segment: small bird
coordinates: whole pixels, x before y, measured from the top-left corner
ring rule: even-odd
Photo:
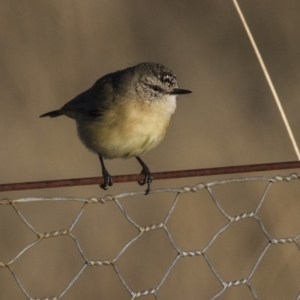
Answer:
[[[150,190],[150,186],[153,178],[149,169],[140,156],[157,146],[164,137],[172,115],[176,108],[176,95],[192,93],[191,91],[178,88],[176,77],[173,72],[162,65],[157,63],[144,62],[134,66],[108,74],[97,80],[93,86],[65,104],[61,109],[49,112],[39,116],[44,117],[48,116],[52,118],[64,115],[75,120],[79,137],[87,148],[98,155],[100,160],[104,182],[99,186],[105,190],[114,183],[104,164],[104,159],[125,158],[135,157],[142,167],[143,180],[137,182],[141,185],[147,184],[146,195]]]

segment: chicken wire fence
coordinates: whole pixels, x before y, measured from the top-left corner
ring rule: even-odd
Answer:
[[[263,177],[252,177],[221,180],[184,187],[152,190],[150,195],[144,197],[142,192],[131,192],[112,196],[84,198],[68,197],[7,199],[0,200],[1,207],[11,207],[18,219],[26,225],[26,230],[34,233],[35,238],[12,253],[8,250],[13,258],[7,261],[0,255],[0,273],[8,272],[10,278],[7,282],[13,278],[15,287],[19,289],[24,299],[66,299],[77,283],[85,293],[84,299],[135,299],[144,297],[148,299],[181,299],[185,295],[190,299],[300,299],[300,249],[299,198],[289,202],[277,192],[284,186],[290,185],[293,180],[298,188],[300,175],[295,173],[287,176]],[[22,272],[16,270],[28,252],[47,240],[53,242],[58,239],[67,237],[72,240],[73,247],[79,255],[80,266],[56,296],[37,297],[30,292],[31,286]],[[102,258],[99,253],[95,260],[82,245],[82,236],[78,235],[75,229],[83,216],[91,212],[88,208],[95,205],[100,206],[114,206],[120,213],[120,217],[136,232],[119,248],[111,259]],[[56,222],[51,223],[53,230],[43,233],[23,214],[23,208],[30,204],[44,203],[50,201],[54,201],[71,205],[75,202],[81,206],[67,228],[57,229]],[[217,192],[216,188],[255,182],[263,185],[252,211],[245,211],[241,207],[238,214],[232,214],[222,198],[224,194]],[[128,201],[147,203],[164,194],[172,197],[165,214],[158,223],[144,226],[125,208]],[[134,249],[132,257],[125,256],[142,238],[155,231],[162,231],[166,243],[161,243],[161,238],[153,236],[154,242],[145,245],[155,258],[150,264],[159,275],[156,285],[151,286],[148,280],[142,283],[145,289],[137,290],[135,283],[141,278],[149,278],[152,274],[142,261],[148,259],[146,253],[141,253],[141,248]],[[100,289],[105,289],[106,283],[96,275],[90,280],[83,279],[84,274],[92,268],[103,268],[104,274],[113,271],[115,281],[108,290],[124,290],[122,297],[103,293]],[[279,216],[285,216],[291,224],[285,235],[279,237],[269,225],[268,217],[278,204]],[[188,224],[188,230],[183,230],[183,235],[189,236],[189,231],[195,231],[193,239],[197,244],[205,232],[210,232],[200,248],[190,248],[180,242],[173,227],[173,222],[180,223],[178,227],[181,231]],[[230,251],[227,247],[234,245],[242,245],[249,248],[249,241],[254,248],[247,255],[255,254],[250,260],[241,249],[237,250],[236,262],[230,261],[228,255]],[[178,217],[189,209],[195,213],[197,219],[205,221],[202,225],[197,225],[191,215],[183,218]],[[169,253],[167,263],[162,263],[155,254],[158,248]],[[46,278],[47,268],[43,269],[35,275],[34,283],[38,285]],[[104,237],[100,233],[92,240],[101,242],[101,248],[109,247]],[[231,230],[236,223],[237,229],[246,231],[239,235],[235,233],[226,237],[226,232]],[[241,296],[234,297],[230,292],[238,287],[244,287]],[[136,263],[134,280],[128,280],[128,271]],[[10,299],[5,292],[8,287],[2,279],[2,299]],[[276,216],[272,226],[281,228],[283,220]],[[98,294],[87,296],[91,285],[98,287]],[[13,231],[14,239],[24,244],[22,237],[17,231]],[[183,197],[190,194],[195,197],[192,207],[188,208],[191,203]],[[205,201],[211,204],[205,209],[196,205]],[[276,295],[269,296],[264,293],[269,290],[271,285],[271,290],[276,290]],[[257,228],[254,234],[247,231],[248,226]],[[25,272],[32,273],[34,266],[30,264]],[[212,226],[213,221],[219,219],[223,220],[216,226]],[[192,259],[193,263],[183,267],[185,261]],[[246,227],[241,224],[247,220],[253,220]],[[229,275],[224,270],[224,266],[234,272]],[[190,291],[196,289],[195,296],[183,291]],[[159,199],[156,205],[161,207],[164,200]],[[270,192],[279,184],[279,188],[270,196]],[[241,199],[232,199],[237,206]],[[83,299],[79,294],[71,299]],[[285,257],[284,253],[291,251],[291,255]],[[88,224],[85,228],[87,234],[90,229]],[[42,257],[38,264],[44,264]],[[4,235],[0,240],[5,243]],[[282,246],[278,254],[278,245]],[[210,210],[215,210],[212,216]],[[265,208],[267,213],[262,213]],[[232,279],[232,274],[237,277]],[[42,255],[41,250],[38,255]]]

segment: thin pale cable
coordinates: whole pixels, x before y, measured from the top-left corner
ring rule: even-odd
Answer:
[[[255,52],[257,57],[265,76],[270,88],[281,115],[286,128],[297,156],[297,157],[300,162],[300,153],[295,139],[284,111],[282,107],[281,103],[274,86],[268,72],[254,39],[249,28],[241,10],[238,4],[237,0],[233,0],[233,2],[239,15],[242,22]]]

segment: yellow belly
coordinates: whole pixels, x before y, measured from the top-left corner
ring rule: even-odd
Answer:
[[[170,119],[171,115],[175,108],[170,112],[160,105],[149,106],[141,105],[137,105],[136,102],[127,102],[125,107],[117,107],[106,112],[104,116],[92,121],[86,120],[77,121],[79,135],[83,143],[91,150],[109,159],[122,157],[127,158],[145,153],[158,145],[162,140],[165,135]]]

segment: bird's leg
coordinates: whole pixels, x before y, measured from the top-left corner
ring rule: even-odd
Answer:
[[[148,186],[146,190],[145,195],[147,195],[148,194],[150,190],[150,186],[153,179],[153,177],[149,169],[145,163],[142,160],[139,156],[136,156],[136,158],[142,167],[141,175],[142,173],[145,176],[143,180],[138,182],[139,185],[143,185],[147,184]]]
[[[98,155],[99,157],[102,169],[102,173],[104,181],[104,183],[100,185],[99,185],[102,189],[107,190],[108,188],[108,186],[112,186],[113,184],[113,182],[111,176],[108,172],[105,166],[104,161],[102,155]]]

